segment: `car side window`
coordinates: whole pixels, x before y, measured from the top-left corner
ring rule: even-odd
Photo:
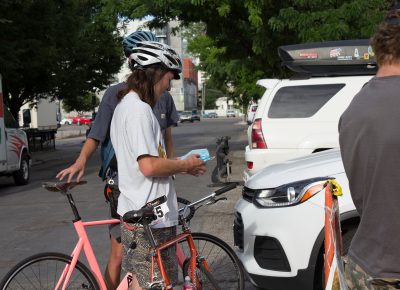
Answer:
[[[292,86],[284,87],[278,90],[271,104],[268,114],[268,118],[306,118],[312,116],[346,85],[344,84],[327,84],[323,85]]]

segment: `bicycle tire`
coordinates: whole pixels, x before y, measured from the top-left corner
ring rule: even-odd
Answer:
[[[66,265],[71,263],[72,258],[64,254],[51,252],[42,253],[31,256],[21,261],[9,271],[0,283],[0,290],[23,289],[44,289],[53,290],[62,272]],[[96,279],[92,273],[84,264],[79,261],[78,260],[66,289],[82,289],[99,290],[100,288]]]
[[[220,289],[229,290],[244,290],[244,285],[245,277],[243,268],[238,258],[230,246],[220,239],[211,235],[203,233],[191,233],[199,255],[197,261],[196,277],[200,282],[203,289],[215,289],[214,285],[207,273],[203,273],[205,269],[202,270],[200,263],[200,257],[203,257],[207,263],[209,272],[215,280]],[[180,244],[184,254],[188,257],[190,256],[187,241],[181,241]],[[190,276],[189,269],[189,258],[187,258],[184,263],[183,268],[183,276]]]
[[[181,197],[177,197],[178,205],[178,210],[185,205],[187,205],[191,203],[190,201],[186,199]],[[189,210],[189,212],[185,214],[185,218],[188,223],[193,217],[195,213],[195,209],[194,207],[190,207]],[[182,205],[184,205],[183,206],[179,206]],[[181,224],[181,222],[178,223]]]

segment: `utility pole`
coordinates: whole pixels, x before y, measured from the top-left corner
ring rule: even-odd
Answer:
[[[205,101],[205,92],[206,86],[205,79],[202,83],[202,103],[201,101],[202,109],[202,115],[204,115]]]

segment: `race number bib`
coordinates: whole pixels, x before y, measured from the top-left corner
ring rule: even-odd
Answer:
[[[169,209],[167,205],[167,201],[165,201],[165,202],[158,205],[154,207],[154,214],[156,215],[157,219],[154,221],[153,221],[152,225],[155,225],[166,221],[166,215],[169,211]]]

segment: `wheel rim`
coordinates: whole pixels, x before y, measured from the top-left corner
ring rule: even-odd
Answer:
[[[21,164],[21,168],[22,174],[24,180],[28,180],[29,176],[29,169],[28,162],[26,160],[22,160]]]

